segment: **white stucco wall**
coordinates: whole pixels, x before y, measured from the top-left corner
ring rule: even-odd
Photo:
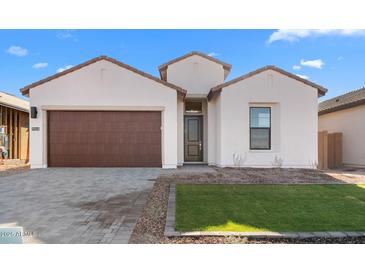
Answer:
[[[202,106],[203,124],[203,162],[206,163],[208,162],[208,132],[209,134],[208,127],[208,106],[207,99],[203,99],[202,102]]]
[[[46,111],[52,109],[65,110],[69,109],[76,110],[158,110],[162,111],[162,163],[164,168],[175,168],[177,164],[177,92],[172,89],[152,80],[120,67],[108,61],[102,60],[78,70],[34,88],[30,90],[30,105],[38,107],[38,119],[30,119],[30,127],[39,127],[39,131],[30,131],[30,163],[32,168],[47,167],[47,134]]]
[[[219,94],[216,99],[215,106],[215,122],[216,120],[215,129],[215,158],[214,163],[217,165],[221,165],[222,161],[222,134],[223,136],[222,129],[222,104],[221,95]]]
[[[282,167],[292,167],[313,168],[317,160],[317,126],[318,122],[317,111],[317,89],[311,87],[272,70],[268,70],[249,78],[227,87],[223,89],[216,105],[216,123],[217,127],[216,144],[216,161],[219,166],[235,166],[233,155],[241,155],[241,161],[240,166],[265,167],[275,166],[274,162],[275,156],[282,160]],[[271,150],[250,151],[249,142],[249,106],[272,106],[271,139]]]
[[[329,133],[338,132],[343,132],[343,162],[345,165],[356,166],[365,166],[365,147],[364,143],[365,137],[365,105],[359,106],[330,113],[319,116],[319,131],[328,131]]]
[[[177,142],[178,160],[178,164],[179,166],[183,165],[184,161],[184,109],[185,107],[183,98],[179,97],[177,99]]]
[[[209,93],[210,89],[224,82],[224,71],[223,66],[217,63],[210,61],[205,58],[201,57],[197,55],[194,55],[189,57],[178,62],[172,64],[168,66],[167,71],[167,81],[171,83],[181,87],[187,90],[188,95],[205,96]]]
[[[216,163],[216,151],[217,147],[216,143],[217,127],[217,121],[216,117],[217,113],[217,109],[216,105],[217,101],[217,97],[215,97],[211,100],[207,102],[207,136],[208,134],[207,139],[208,144],[207,149],[207,156],[208,164],[211,165],[215,165]]]

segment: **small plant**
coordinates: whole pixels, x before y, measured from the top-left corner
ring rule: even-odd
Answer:
[[[243,166],[245,162],[247,159],[247,153],[246,153],[243,155],[239,153],[234,153],[233,156],[233,160],[234,166]]]
[[[318,162],[316,161],[311,161],[310,159],[309,163],[310,167],[314,169],[318,169]]]
[[[272,165],[276,167],[281,168],[283,163],[283,159],[280,157],[278,157],[277,154],[274,158],[274,162],[273,160]]]

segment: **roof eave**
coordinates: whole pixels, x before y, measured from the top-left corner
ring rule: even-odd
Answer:
[[[318,97],[320,97],[324,96],[327,92],[329,90],[325,89],[318,89]]]
[[[29,113],[29,109],[17,106],[16,106],[2,102],[0,102],[0,106],[1,105],[5,107],[13,109],[24,112]]]

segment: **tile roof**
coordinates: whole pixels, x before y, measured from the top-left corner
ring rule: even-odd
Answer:
[[[332,112],[349,108],[364,104],[365,104],[365,87],[358,89],[333,98],[322,102],[319,104],[319,108],[318,112],[320,116],[321,115]]]
[[[225,77],[227,76],[230,71],[232,66],[231,65],[213,57],[198,51],[193,51],[179,57],[173,59],[163,64],[158,67],[160,73],[161,79],[166,80],[166,76],[164,73],[166,70],[168,66],[185,59],[195,55],[198,56],[199,56],[208,60],[216,63],[222,65],[225,71]]]
[[[117,65],[133,72],[142,76],[150,79],[168,87],[174,89],[183,96],[187,95],[186,94],[186,90],[173,84],[167,82],[149,74],[130,66],[110,57],[102,55],[103,56],[96,57],[62,72],[58,73],[46,78],[26,86],[20,89],[21,93],[24,95],[28,95],[30,89],[43,84],[52,80],[56,79],[69,73],[73,72],[96,62],[103,60],[113,63]]]
[[[226,87],[246,79],[267,70],[273,70],[305,84],[317,89],[318,91],[318,96],[324,96],[327,91],[327,89],[315,83],[308,80],[302,78],[296,75],[286,71],[282,69],[272,65],[268,65],[266,66],[258,69],[236,78],[230,81],[224,83],[212,88],[209,93],[208,95],[208,99],[211,100],[215,95],[216,94],[222,91],[222,89]]]

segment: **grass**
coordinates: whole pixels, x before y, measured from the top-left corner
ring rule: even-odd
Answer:
[[[266,231],[288,232],[301,231],[365,231],[365,185],[194,185],[178,184],[176,188],[176,231],[228,231],[243,232]]]

